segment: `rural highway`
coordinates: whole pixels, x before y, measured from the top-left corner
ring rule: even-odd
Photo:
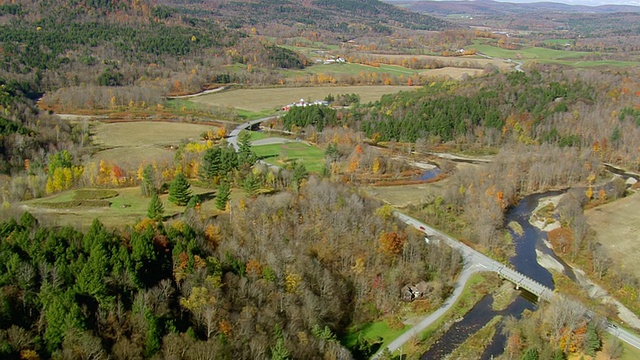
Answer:
[[[238,136],[241,131],[251,127],[251,126],[274,118],[278,116],[272,116],[245,122],[239,125],[231,132],[227,139],[228,143],[232,145],[237,152],[239,149],[238,140]]]
[[[496,272],[502,277],[514,283],[518,288],[522,287],[540,298],[548,300],[553,296],[553,290],[528,277],[481,253],[464,244],[442,232],[439,231],[417,220],[399,212],[394,212],[397,217],[408,225],[412,226],[418,230],[425,233],[427,237],[443,241],[452,248],[459,251],[462,255],[466,263],[477,265],[481,267],[486,271]]]
[[[550,299],[554,294],[552,290],[490,258],[442,232],[427,225],[411,217],[396,211],[395,216],[408,225],[426,234],[428,238],[443,240],[451,247],[459,251],[463,257],[464,263],[463,269],[458,278],[451,295],[440,308],[423,319],[413,327],[391,342],[387,347],[392,352],[396,350],[420,333],[449,310],[460,296],[468,279],[474,272],[483,271],[490,271],[497,272],[503,277],[537,295],[541,298]],[[640,349],[640,337],[609,322],[606,331],[633,347]],[[227,139],[237,152],[239,150],[238,136],[241,131],[254,125],[275,118],[272,116],[241,123],[233,130]],[[382,349],[371,359],[376,359],[382,354]]]
[[[479,271],[491,271],[496,272],[510,281],[547,300],[551,299],[555,293],[550,289],[492,259],[443,233],[411,217],[396,211],[394,215],[408,225],[426,234],[426,238],[443,240],[448,245],[462,254],[464,261],[464,267],[454,287],[454,291],[441,307],[387,345],[387,349],[392,352],[398,349],[407,342],[423,331],[451,308],[461,294],[465,284],[472,274]],[[609,322],[606,331],[635,348],[640,349],[640,337]],[[384,349],[380,350],[372,359],[378,359]]]
[[[476,272],[485,270],[481,266],[465,262],[464,267],[458,278],[451,295],[442,305],[442,306],[432,313],[387,345],[387,349],[392,352],[398,349],[407,342],[418,335],[447,312],[455,303],[462,293],[465,285],[471,275]],[[384,350],[383,348],[370,359],[377,360]]]

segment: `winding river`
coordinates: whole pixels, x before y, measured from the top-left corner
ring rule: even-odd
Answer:
[[[575,280],[573,272],[545,245],[546,233],[532,225],[529,220],[540,199],[545,197],[558,195],[562,192],[548,192],[550,193],[528,195],[515,206],[509,209],[505,217],[505,225],[515,221],[522,228],[522,232],[509,229],[513,239],[515,250],[515,254],[510,260],[512,268],[553,289],[554,285],[551,273],[538,263],[536,250],[541,253],[551,257],[564,266],[564,273]],[[424,355],[420,359],[440,359],[449,354],[459,346],[471,335],[481,328],[495,316],[500,315],[504,316],[511,315],[519,319],[524,309],[534,310],[535,306],[535,297],[525,291],[521,291],[519,296],[504,311],[494,311],[491,306],[493,299],[492,295],[487,295],[471,309],[461,321],[454,323],[436,343]],[[490,359],[503,353],[506,337],[497,330],[491,342],[485,349],[480,359]]]

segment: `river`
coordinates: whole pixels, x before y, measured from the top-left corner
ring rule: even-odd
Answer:
[[[509,229],[514,242],[515,254],[510,260],[512,268],[554,290],[552,275],[547,269],[538,264],[536,250],[554,259],[565,267],[564,272],[571,278],[575,279],[573,272],[545,245],[546,233],[533,226],[529,220],[540,199],[545,197],[558,195],[562,192],[548,192],[550,193],[528,195],[515,206],[508,209],[505,218],[505,225],[516,221],[522,229],[522,232]],[[524,309],[534,310],[536,306],[535,297],[525,291],[521,291],[519,296],[504,311],[494,311],[491,307],[493,299],[492,295],[487,295],[466,314],[462,320],[453,324],[437,342],[424,355],[420,359],[441,359],[458,347],[471,335],[481,328],[496,315],[520,317]],[[478,356],[482,359],[490,359],[503,353],[506,337],[500,333],[500,327],[491,342],[485,349],[483,354]]]

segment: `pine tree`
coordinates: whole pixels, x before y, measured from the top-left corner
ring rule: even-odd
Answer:
[[[247,195],[251,197],[255,197],[257,194],[260,187],[259,179],[252,173],[249,173],[249,174],[245,179],[243,183],[243,187]]]
[[[296,189],[300,187],[302,180],[308,176],[308,172],[304,164],[300,163],[295,163],[293,167],[292,182]]]
[[[601,348],[601,342],[596,331],[595,327],[593,323],[589,323],[586,332],[584,342],[584,347],[588,355],[595,356],[596,351]]]
[[[152,196],[156,191],[155,186],[154,171],[153,166],[149,164],[144,169],[142,175],[142,180],[140,185],[142,194],[144,196]]]
[[[156,221],[160,221],[163,217],[164,209],[162,201],[159,199],[158,194],[154,191],[150,202],[147,210],[147,214],[148,218]]]
[[[282,360],[289,359],[290,354],[286,347],[285,348],[284,340],[281,336],[280,338],[278,338],[275,346],[271,347],[271,358],[274,360]]]
[[[224,181],[219,185],[219,186],[217,190],[216,197],[216,208],[220,210],[224,210],[226,207],[230,194],[230,186],[228,182]]]
[[[182,173],[178,173],[178,174],[175,178],[171,183],[169,189],[169,201],[177,205],[183,206],[187,204],[191,196],[190,187],[189,183]]]

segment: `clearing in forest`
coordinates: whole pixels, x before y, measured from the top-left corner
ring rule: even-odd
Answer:
[[[106,123],[96,123],[92,130],[94,143],[103,150],[94,155],[94,160],[98,161],[103,160],[113,162],[124,168],[137,168],[140,163],[150,163],[154,160],[158,162],[169,161],[173,158],[174,153],[171,148],[179,145],[181,141],[187,139],[192,141],[199,140],[202,134],[210,130],[216,132],[217,128],[210,125],[200,125],[183,123],[155,122],[144,121],[140,122]]]
[[[307,171],[314,173],[320,173],[324,166],[324,151],[316,146],[310,145],[304,142],[294,142],[296,141],[279,144],[273,144],[256,146],[252,146],[252,151],[259,157],[271,164],[283,166],[287,163],[295,160],[305,165]]]
[[[246,110],[256,112],[267,109],[279,110],[282,106],[293,103],[302,99],[309,101],[322,100],[328,95],[350,94],[354,93],[359,95],[362,103],[379,100],[383,95],[416,89],[419,87],[399,86],[382,86],[343,86],[321,87],[298,87],[276,88],[246,89],[238,89],[204,95],[192,98],[190,101],[231,108]]]

